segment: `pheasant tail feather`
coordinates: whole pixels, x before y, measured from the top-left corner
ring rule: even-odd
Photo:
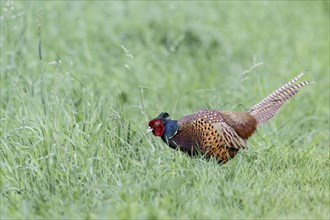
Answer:
[[[250,108],[249,113],[256,118],[258,126],[259,125],[265,123],[275,115],[283,104],[288,100],[298,93],[301,88],[311,83],[314,83],[314,81],[304,81],[299,83],[293,84],[295,82],[305,73],[300,73],[300,74],[290,81],[278,89],[273,92],[268,96],[263,99],[259,102]]]

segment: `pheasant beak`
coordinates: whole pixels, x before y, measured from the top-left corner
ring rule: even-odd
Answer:
[[[149,127],[146,132],[147,134],[153,131],[154,130],[150,127]]]

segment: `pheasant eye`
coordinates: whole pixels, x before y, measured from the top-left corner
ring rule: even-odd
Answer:
[[[155,126],[159,126],[160,123],[157,121],[156,123],[155,121]]]

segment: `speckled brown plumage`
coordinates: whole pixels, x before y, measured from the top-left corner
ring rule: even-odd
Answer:
[[[225,162],[229,159],[235,156],[239,149],[247,147],[247,140],[256,130],[258,126],[266,122],[273,117],[283,104],[297,93],[304,86],[314,81],[306,81],[294,84],[303,74],[299,75],[250,108],[248,112],[233,112],[209,109],[202,109],[190,115],[185,116],[177,121],[168,119],[168,113],[163,113],[149,122],[149,131],[152,131],[155,136],[160,136],[164,142],[168,144],[171,148],[178,149],[185,152],[193,156],[196,152],[200,152],[209,158],[213,157],[220,162]]]
[[[205,110],[207,109],[198,111],[191,115],[186,116],[179,120],[178,123],[179,127],[176,134],[169,140],[169,146],[173,148],[180,146],[180,149],[187,152],[192,156],[197,150],[209,157],[214,157],[219,161],[226,161],[230,158],[234,157],[240,148],[246,148],[246,139],[256,130],[256,120],[247,113],[234,113],[215,110]],[[240,128],[245,125],[248,129],[245,130]]]

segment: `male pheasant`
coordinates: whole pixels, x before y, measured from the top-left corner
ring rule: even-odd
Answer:
[[[247,147],[247,139],[255,132],[257,127],[271,119],[285,102],[294,96],[303,87],[314,81],[305,81],[294,84],[303,74],[302,73],[254,105],[246,112],[233,112],[210,109],[202,109],[190,115],[185,116],[178,120],[168,120],[169,114],[164,112],[149,122],[149,128],[146,133],[152,132],[153,135],[161,137],[163,141],[173,149],[178,149],[192,156],[197,152],[200,152],[208,158],[214,157],[220,163],[224,163],[235,156],[239,149]]]

